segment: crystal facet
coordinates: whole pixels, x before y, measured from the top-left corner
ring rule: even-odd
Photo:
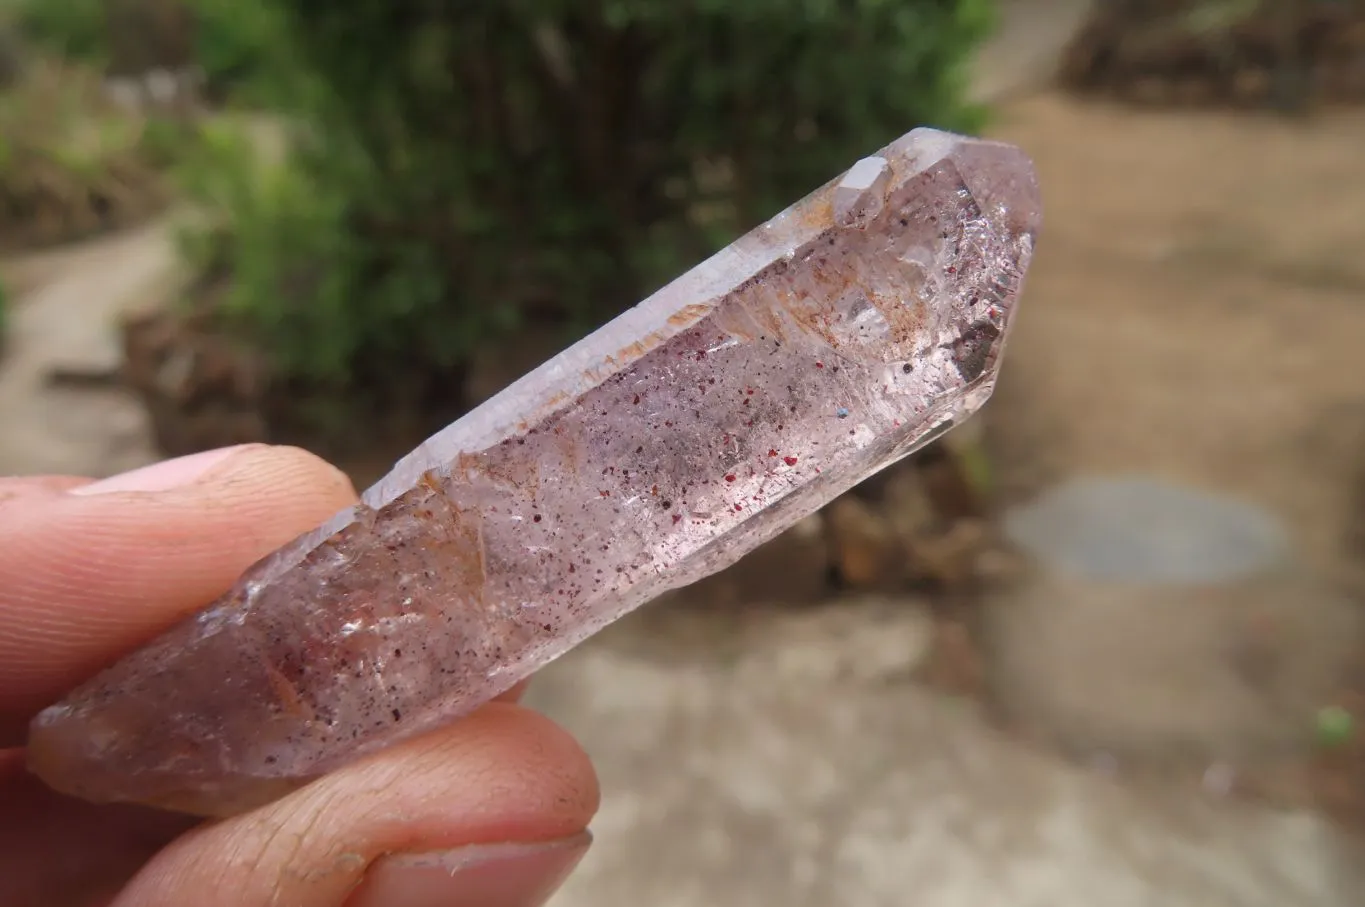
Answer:
[[[836,185],[833,199],[835,224],[842,227],[865,226],[881,212],[885,202],[885,188],[890,176],[890,166],[884,158],[874,156],[858,161]]]
[[[730,564],[876,471],[929,442],[983,405],[993,386],[1007,329],[1034,244],[1041,210],[1032,166],[1019,149],[922,128],[908,134],[709,259],[421,445],[347,510],[255,565],[217,602],[104,671],[34,719],[28,744],[31,768],[59,790],[97,801],[134,801],[207,814],[228,814],[265,802],[343,763],[467,714],[632,609]]]

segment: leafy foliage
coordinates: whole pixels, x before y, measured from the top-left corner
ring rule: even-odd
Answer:
[[[211,258],[227,262],[235,282],[223,310],[269,348],[284,372],[322,381],[369,382],[398,370],[452,368],[480,344],[530,318],[552,318],[574,333],[598,322],[824,181],[855,158],[919,123],[971,130],[980,120],[961,100],[963,63],[990,23],[985,0],[475,0],[456,4],[414,0],[236,0],[279,15],[262,17],[263,36],[278,26],[271,93],[294,125],[291,157],[267,165],[240,146],[220,145],[214,164],[197,166],[199,196],[213,200],[226,217]]]
[[[104,0],[0,0],[0,18],[10,19],[27,41],[47,51],[67,59],[91,63],[102,62],[107,50],[107,44]]]
[[[393,330],[406,331],[401,316],[405,306],[421,299],[420,275],[410,262],[395,272],[408,279],[407,300],[390,300],[384,282],[367,279],[373,253],[348,222],[351,200],[341,154],[335,154],[324,166],[308,166],[306,151],[276,159],[261,150],[262,141],[248,120],[227,120],[201,125],[195,151],[179,168],[180,183],[213,217],[208,228],[187,231],[182,237],[183,248],[204,276],[229,275],[223,291],[216,299],[219,314],[268,342],[277,366],[285,374],[336,380],[348,375],[362,346],[391,348]],[[356,165],[352,178],[365,181],[373,175]],[[357,300],[353,294],[361,288],[374,294],[369,301]]]
[[[34,246],[69,240],[139,219],[160,208],[164,200],[156,159],[149,144],[147,120],[117,107],[104,96],[96,76],[83,67],[40,61],[28,66],[20,81],[0,95],[0,247]]]
[[[290,44],[283,38],[285,26],[283,12],[273,0],[183,0],[196,19],[196,41],[197,61],[214,93],[231,91],[238,104],[272,106],[283,100],[278,92],[290,90],[292,83],[305,76],[292,65]]]
[[[150,67],[183,65],[181,42],[191,47],[198,63],[215,89],[230,85],[247,100],[260,101],[258,75],[281,68],[289,46],[282,39],[282,11],[269,0],[0,0],[0,21],[10,20],[26,42],[54,57],[95,66],[141,63]]]

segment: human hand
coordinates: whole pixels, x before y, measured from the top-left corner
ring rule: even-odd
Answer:
[[[357,762],[254,812],[214,822],[137,807],[92,805],[53,793],[25,771],[21,746],[31,716],[120,655],[217,597],[252,562],[356,500],[350,481],[328,464],[295,448],[249,445],[174,460],[99,482],[69,477],[0,478],[0,749],[0,789],[0,903],[9,907],[416,907],[420,905],[526,907],[543,904],[588,848],[587,825],[598,804],[598,784],[585,754],[563,730],[516,703],[517,690],[458,723]]]

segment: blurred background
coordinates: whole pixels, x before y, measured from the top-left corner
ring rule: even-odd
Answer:
[[[339,462],[363,487],[422,438],[692,264],[909,128],[922,123],[1019,142],[1037,162],[1046,206],[1045,229],[995,399],[973,423],[867,483],[725,572],[634,615],[542,672],[530,700],[577,733],[601,769],[605,796],[594,850],[556,905],[618,905],[1357,905],[1365,888],[1365,568],[1365,5],[1357,0],[511,0],[0,0],[0,473],[111,474],[162,457],[252,439],[301,444]]]

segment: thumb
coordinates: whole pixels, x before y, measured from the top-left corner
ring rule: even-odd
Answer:
[[[435,907],[541,907],[584,854],[591,839],[585,830],[599,803],[599,786],[586,754],[567,733],[533,711],[499,702],[445,727],[350,764],[263,808],[200,827],[177,840],[144,867],[115,902],[115,907],[169,907],[193,903],[199,907]]]
[[[28,492],[0,498],[0,747],[19,744],[31,715],[126,652],[217,597],[252,563],[356,500],[350,481],[332,466],[298,448],[248,445],[184,457],[73,488],[68,481],[33,485]]]

